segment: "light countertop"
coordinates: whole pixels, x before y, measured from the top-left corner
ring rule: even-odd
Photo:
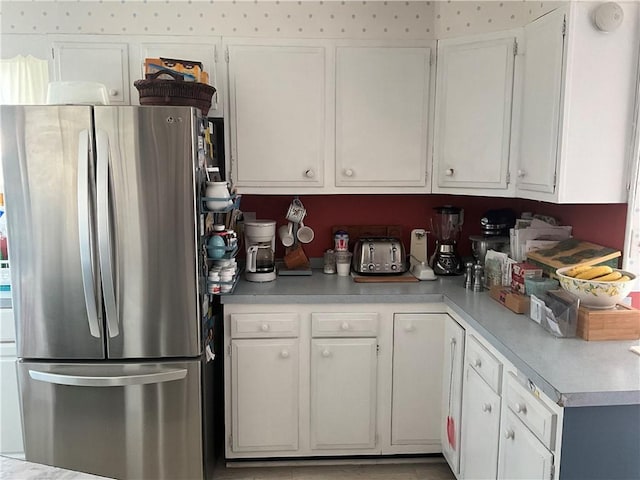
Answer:
[[[526,316],[516,314],[489,297],[488,291],[476,293],[463,289],[463,277],[440,277],[435,281],[408,283],[355,283],[352,278],[323,274],[321,270],[314,270],[311,276],[279,276],[275,282],[253,283],[241,279],[233,294],[220,297],[223,304],[291,304],[420,303],[443,302],[478,332],[554,401],[565,407],[623,405],[640,405],[640,356],[628,350],[631,346],[640,345],[640,340],[587,342],[579,338],[556,338]]]
[[[25,461],[4,456],[0,456],[0,478],[27,480],[45,479],[50,480],[82,480],[105,479],[108,477],[103,477],[81,472],[73,471],[41,464]]]

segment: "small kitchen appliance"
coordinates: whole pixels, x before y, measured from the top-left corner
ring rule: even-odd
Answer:
[[[246,221],[244,226],[245,232],[246,258],[246,280],[254,282],[266,282],[276,280],[275,257],[275,244],[276,222],[272,220],[257,220],[247,222]]]
[[[436,238],[436,248],[431,260],[430,265],[433,269],[436,275],[458,275],[462,273],[463,267],[462,262],[457,252],[457,244],[463,222],[463,210],[459,207],[448,205],[433,208],[435,213],[431,220],[432,231]]]
[[[405,252],[403,244],[398,238],[390,237],[362,237],[355,243],[353,254],[353,268],[355,273],[362,274],[399,274],[406,272]]]
[[[482,235],[486,237],[509,237],[509,230],[514,227],[516,220],[516,213],[512,210],[508,208],[502,209],[492,209],[484,213],[480,221]]]
[[[428,265],[427,242],[427,231],[423,229],[413,229],[411,233],[410,254],[409,262],[410,262],[410,273],[420,280],[435,280],[436,278],[432,268]]]

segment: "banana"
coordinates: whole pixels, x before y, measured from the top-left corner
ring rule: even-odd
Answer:
[[[617,281],[622,278],[622,273],[618,272],[619,271],[614,271],[614,272],[598,277],[592,279],[593,281],[604,282],[608,282]]]
[[[583,272],[592,268],[591,266],[587,265],[578,265],[569,270],[564,274],[571,277],[576,277],[579,273]]]
[[[596,266],[582,272],[578,274],[575,278],[578,279],[589,280],[594,279],[597,277],[605,275],[613,272],[613,269],[609,266]]]
[[[624,275],[617,281],[624,282],[631,280],[630,276]]]

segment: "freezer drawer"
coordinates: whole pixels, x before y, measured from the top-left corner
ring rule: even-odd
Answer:
[[[24,425],[25,455],[29,461],[121,479],[203,479],[203,468],[201,390],[201,363],[196,360],[187,362],[163,362],[140,364],[54,364],[19,361],[18,369]]]

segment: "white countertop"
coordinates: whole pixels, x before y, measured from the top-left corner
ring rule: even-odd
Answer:
[[[41,464],[34,463],[3,456],[0,456],[0,478],[7,479],[34,480],[38,479],[55,480],[105,479],[108,477],[103,477],[81,472],[73,471]]]
[[[640,340],[587,342],[579,338],[556,338],[526,316],[515,314],[491,298],[487,292],[474,293],[464,289],[462,277],[440,277],[435,281],[408,283],[355,283],[351,278],[323,274],[321,270],[314,270],[312,276],[280,277],[274,282],[256,283],[240,280],[233,295],[221,296],[222,304],[379,303],[415,303],[444,302],[481,334],[501,353],[557,403],[566,407],[640,404],[640,356],[628,350],[631,346],[640,345]]]

